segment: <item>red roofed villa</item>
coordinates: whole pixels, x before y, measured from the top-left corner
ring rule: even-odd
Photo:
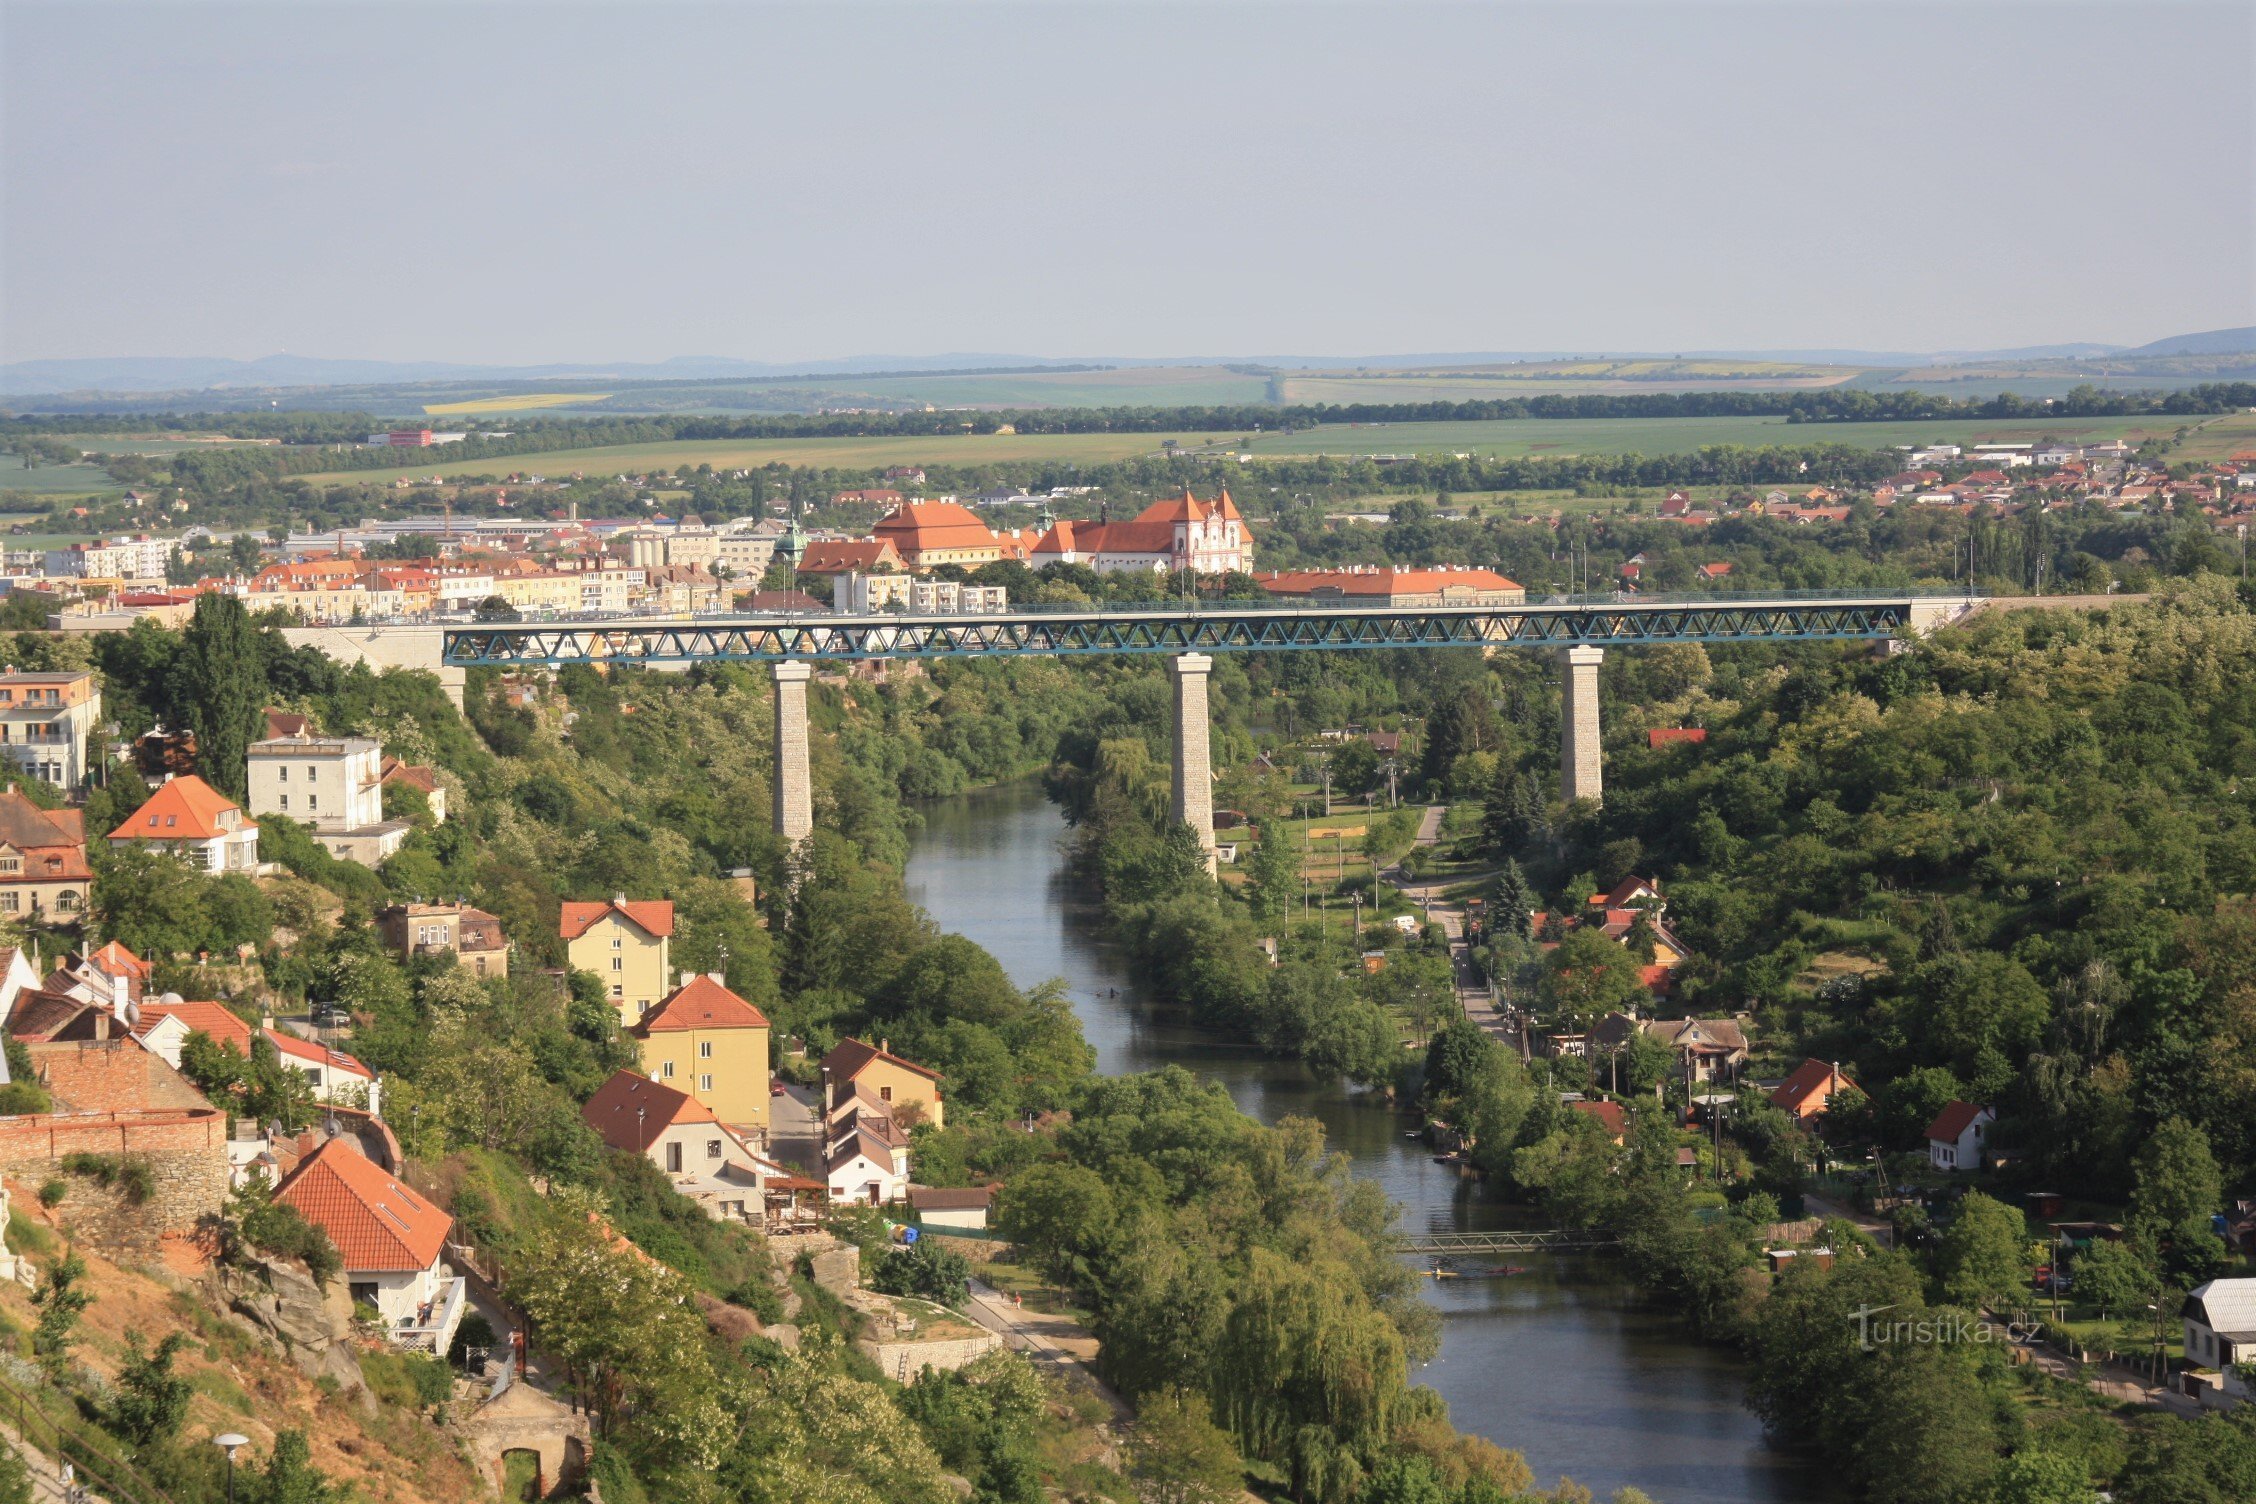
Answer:
[[[1525,587],[1494,571],[1471,567],[1401,568],[1362,567],[1258,574],[1254,578],[1272,595],[1323,601],[1349,599],[1401,607],[1457,605],[1508,605],[1525,603]]]
[[[1836,1065],[1814,1059],[1808,1059],[1769,1094],[1771,1102],[1798,1120],[1806,1120],[1825,1112],[1831,1100],[1838,1092],[1858,1090],[1855,1085]]]
[[[108,836],[113,850],[133,848],[173,852],[212,872],[252,872],[258,867],[258,828],[237,805],[192,773],[171,779],[159,787],[146,802]]]
[[[341,1255],[352,1300],[374,1306],[393,1344],[444,1356],[465,1309],[466,1281],[446,1269],[443,1256],[454,1219],[361,1154],[348,1136],[329,1139],[305,1159],[274,1193],[276,1202],[290,1206],[325,1233]]]

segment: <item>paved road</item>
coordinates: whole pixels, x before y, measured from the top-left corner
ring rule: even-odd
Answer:
[[[1093,1335],[1071,1317],[1026,1310],[1003,1293],[975,1278],[970,1281],[970,1295],[964,1309],[979,1325],[1004,1337],[1006,1345],[1039,1361],[1077,1365],[1112,1411],[1115,1424],[1132,1423],[1133,1411],[1094,1371],[1098,1344]]]
[[[818,1131],[818,1112],[816,1095],[812,1090],[786,1083],[784,1095],[772,1099],[769,1147],[773,1158],[806,1171],[819,1179],[823,1172]]]
[[[1382,876],[1412,903],[1423,906],[1429,919],[1443,930],[1448,942],[1457,999],[1465,1017],[1497,1038],[1505,1038],[1504,1022],[1494,1006],[1486,983],[1480,979],[1472,962],[1465,932],[1465,910],[1441,899],[1445,888],[1479,882],[1493,874],[1481,873],[1420,881],[1405,876],[1399,866],[1387,869]],[[1428,849],[1438,844],[1446,806],[1436,805],[1425,808],[1414,846]]]

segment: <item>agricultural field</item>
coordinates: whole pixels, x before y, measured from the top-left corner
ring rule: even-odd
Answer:
[[[517,394],[424,405],[422,411],[431,416],[475,415],[523,412],[556,407],[591,406],[609,399],[613,393],[550,392]]]
[[[1605,453],[1666,454],[1690,452],[1709,445],[1840,444],[1871,448],[1931,443],[2012,442],[2051,438],[2097,440],[2168,435],[2184,420],[2110,418],[1794,424],[1779,416],[1698,418],[1534,419],[1471,422],[1323,425],[1313,429],[1256,436],[1250,450],[1260,456],[1435,454],[1468,454],[1496,458],[1553,457]]]
[[[25,466],[18,456],[0,452],[0,492],[17,492],[56,497],[103,495],[114,494],[124,489],[105,470],[86,464]]]
[[[2189,426],[2186,437],[2171,448],[2167,457],[2172,461],[2210,461],[2231,458],[2238,454],[2256,454],[2256,412],[2236,412],[2202,420],[2177,420]]]
[[[971,434],[906,437],[662,441],[449,462],[424,462],[383,469],[326,472],[308,477],[312,482],[388,482],[399,479],[538,473],[553,479],[578,473],[593,477],[670,471],[709,463],[717,469],[748,468],[774,464],[857,470],[903,465],[979,465],[1033,461],[1104,463],[1158,452],[1164,439],[1174,438],[1187,450],[1216,442],[1213,434],[1134,434],[1012,435]]]

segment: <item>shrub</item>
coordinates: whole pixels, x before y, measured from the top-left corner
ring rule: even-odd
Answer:
[[[61,1164],[65,1172],[91,1179],[104,1187],[117,1190],[124,1200],[133,1205],[143,1204],[154,1190],[154,1169],[145,1157],[137,1155],[108,1155],[88,1153],[72,1153],[63,1157]]]
[[[68,1182],[59,1177],[54,1177],[45,1181],[39,1188],[38,1198],[42,1205],[51,1208],[61,1203],[66,1197],[68,1190]]]
[[[491,1324],[483,1314],[473,1311],[464,1316],[459,1324],[448,1354],[449,1361],[459,1367],[465,1362],[468,1350],[476,1348],[492,1348],[496,1342],[496,1335]]]
[[[879,1293],[919,1296],[947,1306],[962,1303],[968,1292],[969,1263],[964,1257],[926,1238],[904,1249],[895,1249],[878,1261],[867,1283]]]

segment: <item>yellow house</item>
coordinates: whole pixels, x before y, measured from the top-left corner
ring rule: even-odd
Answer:
[[[758,1009],[727,989],[718,973],[695,975],[643,1017],[630,1031],[639,1042],[642,1068],[649,1078],[691,1096],[726,1124],[763,1143],[770,1124],[769,1022]]]
[[[884,1040],[874,1047],[854,1038],[841,1041],[823,1060],[826,1118],[859,1094],[874,1099],[905,1128],[926,1121],[936,1129],[945,1127],[939,1074],[890,1053]]]
[[[624,1027],[634,1025],[671,990],[670,941],[674,926],[674,905],[669,901],[631,901],[620,895],[607,902],[567,902],[562,905],[560,925],[571,968],[597,974]]]

